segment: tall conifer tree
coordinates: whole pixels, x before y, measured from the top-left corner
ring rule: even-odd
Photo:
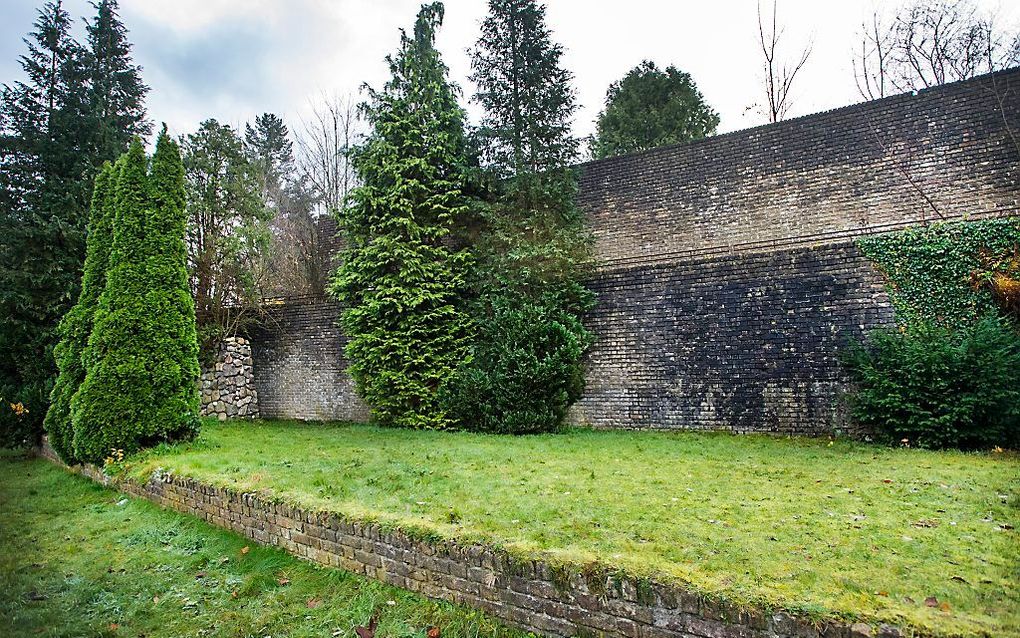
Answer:
[[[26,80],[4,87],[0,105],[0,222],[8,231],[0,235],[0,314],[9,319],[0,327],[0,351],[11,354],[0,359],[0,395],[11,401],[22,400],[31,411],[21,423],[39,432],[56,369],[50,352],[58,339],[56,324],[78,297],[85,252],[85,230],[94,176],[104,161],[113,160],[126,149],[132,133],[148,131],[142,106],[147,89],[140,81],[138,67],[132,64],[125,30],[116,14],[116,2],[105,0],[94,5],[98,15],[89,25],[87,47],[75,42],[70,33],[71,20],[59,1],[46,3],[27,41],[29,51],[21,60]],[[6,413],[0,411],[0,438],[10,445],[13,441]]]
[[[153,380],[149,376],[148,354],[153,334],[153,323],[159,319],[150,313],[145,305],[147,289],[146,267],[146,217],[150,199],[146,156],[140,139],[136,139],[119,163],[120,167],[115,194],[114,232],[105,287],[100,297],[91,334],[83,358],[86,374],[83,382],[72,400],[73,455],[81,461],[100,462],[114,450],[134,451],[140,447],[139,441],[150,437]]]
[[[341,217],[348,246],[332,289],[344,305],[342,324],[351,339],[346,349],[354,382],[380,422],[405,427],[443,428],[452,423],[440,404],[440,396],[465,352],[468,322],[458,303],[464,287],[467,253],[448,244],[454,222],[471,208],[464,191],[466,147],[463,112],[434,41],[443,17],[443,5],[437,2],[421,7],[412,35],[402,34],[399,52],[387,58],[392,77],[381,90],[371,92],[363,111],[373,130],[364,144],[356,149],[354,162],[363,185],[353,191],[352,204]]]
[[[150,375],[153,387],[151,425],[148,430],[162,440],[185,438],[197,433],[200,402],[198,391],[199,365],[194,302],[190,292],[187,265],[185,193],[184,169],[178,144],[168,135],[165,126],[158,138],[152,162],[150,181],[152,199],[146,222],[146,276],[149,286],[146,297],[146,310],[157,319],[153,325],[150,361]]]
[[[117,179],[117,170],[107,163],[96,178],[88,228],[87,252],[81,290],[77,303],[62,319],[58,331],[61,338],[54,351],[58,369],[58,375],[44,423],[51,445],[65,462],[75,463],[72,447],[73,433],[70,410],[72,398],[85,378],[85,372],[82,359],[92,328],[95,311],[106,281],[106,275],[113,236],[114,195]]]
[[[151,131],[151,123],[147,120],[144,101],[149,89],[141,80],[141,67],[133,63],[127,30],[119,16],[117,0],[100,0],[92,4],[97,13],[87,25],[87,55],[84,62],[88,75],[88,93],[90,116],[90,133],[95,157],[107,159],[116,157],[126,150],[133,136],[147,136]]]
[[[77,283],[83,255],[84,199],[78,200],[75,177],[80,175],[82,149],[79,133],[83,119],[77,74],[80,49],[70,35],[71,19],[60,2],[48,2],[41,10],[26,43],[29,51],[20,59],[25,80],[4,86],[0,100],[0,200],[0,224],[5,229],[0,235],[0,315],[5,318],[0,330],[0,395],[9,402],[22,402],[30,412],[14,424],[9,411],[0,411],[0,445],[19,444],[33,435],[42,423],[54,369],[51,353],[58,321],[77,295]]]
[[[583,388],[582,355],[592,339],[580,320],[594,298],[581,282],[590,261],[591,242],[574,202],[576,180],[570,165],[577,157],[577,141],[570,133],[570,120],[576,109],[570,73],[560,66],[562,48],[553,42],[545,20],[545,7],[533,0],[491,0],[480,38],[472,54],[473,79],[479,89],[475,98],[485,109],[477,140],[484,164],[496,179],[496,192],[476,249],[479,263],[474,317],[479,333],[468,361],[459,372],[449,402],[453,413],[465,427],[502,432],[526,432],[556,429]]]

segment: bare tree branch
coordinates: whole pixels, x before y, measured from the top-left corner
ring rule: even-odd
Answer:
[[[1015,65],[1020,61],[1020,34],[1009,36],[997,26],[993,15],[980,13],[974,0],[912,0],[887,21],[877,13],[873,15],[871,24],[862,24],[860,50],[855,50],[853,63],[856,85],[861,96],[867,99],[885,97],[890,89],[899,92],[913,91],[949,82],[962,80]]]
[[[767,113],[770,122],[776,122],[784,118],[791,105],[791,88],[797,75],[806,63],[812,51],[812,43],[807,45],[793,63],[781,62],[778,50],[784,29],[778,28],[777,11],[778,0],[773,0],[771,29],[767,31],[763,23],[761,2],[758,3],[758,21],[760,41],[763,57],[764,82],[768,108]]]

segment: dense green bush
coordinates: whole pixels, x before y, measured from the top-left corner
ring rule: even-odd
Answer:
[[[81,461],[100,462],[118,450],[129,453],[153,443],[185,437],[196,433],[198,400],[196,388],[198,369],[193,307],[187,287],[184,246],[183,171],[177,148],[164,131],[158,141],[151,177],[147,170],[148,162],[140,140],[136,139],[120,162],[120,172],[116,187],[113,237],[105,288],[100,296],[84,357],[85,378],[71,402],[73,456]]]
[[[940,326],[918,324],[909,329],[877,331],[871,334],[868,343],[851,348],[846,355],[845,364],[856,387],[852,407],[854,418],[888,442],[930,448],[956,447],[970,449],[1017,445],[1020,441],[1020,339],[1013,325],[1002,319],[990,317],[954,331]]]
[[[500,297],[488,301],[490,316],[480,323],[480,335],[472,349],[472,358],[459,372],[452,385],[447,401],[451,413],[466,430],[499,433],[530,433],[556,430],[560,427],[570,406],[579,398],[585,384],[581,356],[590,343],[589,334],[576,314],[563,309],[556,303],[543,304]]]
[[[66,463],[75,463],[72,449],[73,431],[71,416],[71,400],[86,376],[82,360],[92,328],[95,310],[104,287],[113,236],[114,198],[118,169],[107,163],[96,178],[89,219],[86,256],[81,289],[76,305],[63,317],[58,328],[60,340],[54,350],[58,371],[58,376],[51,394],[49,407],[44,422],[50,444]]]
[[[190,292],[187,265],[185,194],[185,174],[179,147],[164,129],[157,141],[150,174],[151,201],[146,223],[146,275],[148,287],[145,300],[147,311],[158,319],[153,325],[150,374],[153,388],[152,430],[164,441],[190,437],[198,432],[200,403],[198,384],[200,372],[194,301]]]

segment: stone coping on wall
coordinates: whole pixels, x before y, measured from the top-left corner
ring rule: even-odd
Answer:
[[[544,558],[521,558],[499,548],[476,544],[464,544],[328,512],[300,508],[261,494],[240,492],[157,471],[146,481],[110,477],[94,465],[68,468],[94,481],[177,512],[198,517],[218,527],[239,533],[262,545],[279,547],[299,558],[348,571],[430,597],[479,609],[513,626],[547,636],[645,638],[893,638],[925,635],[885,624],[816,622],[782,611],[746,608],[700,595],[682,587],[633,577],[600,565],[560,564]],[[38,454],[63,466],[53,450],[44,443]]]

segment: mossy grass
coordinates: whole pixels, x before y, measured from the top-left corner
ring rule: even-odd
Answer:
[[[145,501],[131,499],[44,462],[6,453],[0,454],[0,547],[0,636],[146,636],[150,638],[189,636],[286,636],[291,637],[354,636],[353,627],[367,624],[373,613],[379,613],[379,637],[425,637],[428,626],[439,627],[444,637],[477,637],[524,638],[525,634],[509,629],[480,612],[434,601],[339,570],[318,567],[187,516],[161,510]]]
[[[1020,635],[1020,588],[1017,584],[1020,460],[1013,452],[961,453],[889,448],[848,441],[718,434],[588,431],[520,437],[452,432],[409,432],[363,425],[278,422],[208,423],[197,441],[158,448],[128,460],[124,473],[143,480],[158,468],[238,490],[273,494],[298,505],[384,522],[422,536],[492,544],[525,559],[541,557],[554,564],[599,565],[627,577],[682,584],[707,598],[765,610],[784,609],[817,618],[890,622],[941,635]],[[932,596],[949,608],[926,606]],[[454,523],[448,518],[452,507],[459,515]]]

